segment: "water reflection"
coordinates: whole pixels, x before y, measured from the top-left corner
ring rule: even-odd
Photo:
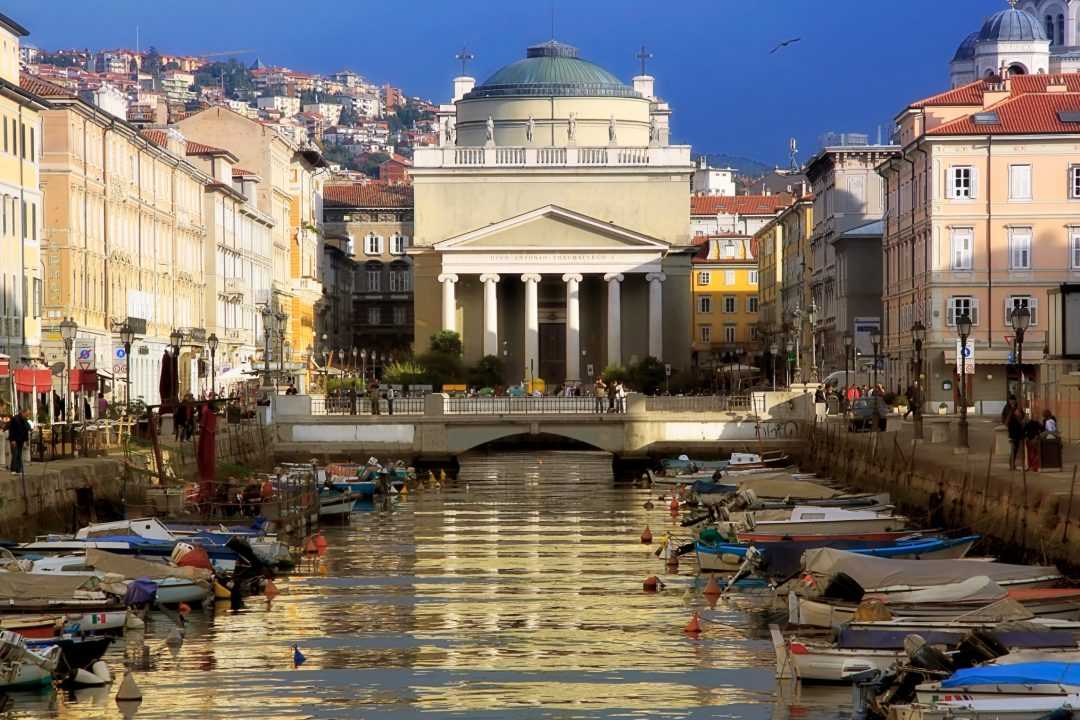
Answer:
[[[417,491],[387,506],[375,505],[353,516],[351,524],[325,532],[331,548],[323,558],[304,561],[298,574],[280,583],[281,594],[271,602],[255,597],[239,612],[220,605],[190,614],[185,641],[173,656],[163,643],[175,620],[160,614],[148,623],[138,679],[145,693],[136,718],[261,718],[272,719],[411,718],[424,713],[463,718],[799,718],[831,720],[847,698],[823,701],[797,694],[774,707],[774,661],[767,637],[768,614],[748,599],[724,599],[711,610],[702,599],[689,561],[678,575],[663,574],[668,589],[656,595],[641,592],[641,579],[664,569],[638,538],[647,522],[657,536],[674,525],[664,503],[647,512],[642,505],[655,492],[612,480],[610,459],[601,453],[474,454],[463,459],[460,476],[439,489]],[[110,695],[80,693],[15,694],[12,708],[0,718],[121,718]],[[687,638],[680,630],[694,609],[700,609],[705,627],[700,639]],[[124,659],[124,643],[116,644],[107,658],[118,675]],[[297,644],[308,660],[298,669],[292,666],[292,645]]]

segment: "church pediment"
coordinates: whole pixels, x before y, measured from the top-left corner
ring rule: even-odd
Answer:
[[[443,252],[456,252],[504,250],[509,251],[550,251],[563,250],[579,252],[587,251],[620,252],[665,251],[669,246],[664,242],[605,221],[553,205],[549,205],[445,240],[434,245],[435,250]]]

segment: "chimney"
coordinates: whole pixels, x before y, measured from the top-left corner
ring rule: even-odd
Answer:
[[[453,102],[456,102],[473,89],[476,83],[476,79],[469,76],[459,76],[454,78],[453,83]]]
[[[654,84],[655,78],[650,75],[639,75],[633,77],[633,84],[634,90],[646,98],[651,100],[655,99],[654,92]]]
[[[1049,78],[1046,90],[1047,93],[1063,93],[1068,92],[1068,87],[1063,76],[1059,75],[1054,75]]]

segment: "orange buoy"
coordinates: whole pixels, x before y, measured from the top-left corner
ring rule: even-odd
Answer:
[[[644,580],[643,585],[643,590],[650,592],[656,592],[659,588],[660,580],[655,576],[649,576]]]
[[[264,588],[264,594],[267,599],[271,600],[279,594],[279,592],[272,580],[267,579]]]
[[[653,509],[654,506],[651,500],[647,500],[644,504],[644,509],[649,510]]]
[[[324,552],[328,547],[328,543],[325,538],[321,534],[319,531],[314,538],[315,545],[317,549],[320,553]]]
[[[703,592],[704,596],[717,596],[721,595],[721,590],[719,586],[715,575],[710,575]]]
[[[309,536],[305,543],[305,553],[310,554],[316,554],[318,551],[318,549],[314,539]]]
[[[178,612],[182,615],[186,615],[191,612],[191,608],[186,602],[181,602],[178,606]]]
[[[692,635],[700,634],[702,630],[699,616],[697,611],[695,611],[692,617],[683,630],[684,633]]]
[[[679,501],[677,498],[673,497],[670,503],[669,507],[672,514],[678,514],[680,507]]]
[[[641,544],[651,544],[653,537],[650,529],[648,524],[640,536]]]

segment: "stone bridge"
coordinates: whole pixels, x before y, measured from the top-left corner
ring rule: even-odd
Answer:
[[[285,457],[320,457],[328,460],[355,459],[362,455],[445,459],[497,441],[518,438],[574,441],[627,458],[676,453],[711,452],[744,448],[770,449],[801,446],[814,416],[813,396],[798,391],[757,393],[733,404],[728,398],[652,398],[630,393],[623,413],[595,412],[594,398],[452,398],[442,393],[395,402],[395,415],[389,415],[384,401],[381,415],[371,415],[365,405],[354,414],[352,406],[332,406],[327,414],[326,400],[307,396],[276,396],[272,413],[276,454]]]

